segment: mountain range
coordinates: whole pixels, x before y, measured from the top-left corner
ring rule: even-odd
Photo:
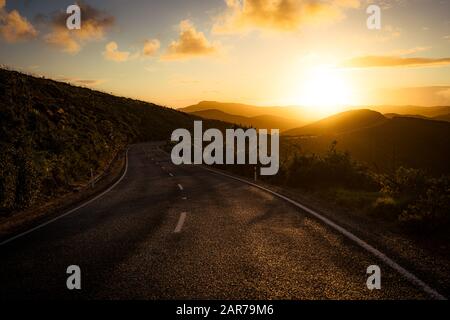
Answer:
[[[266,107],[236,103],[225,103],[213,101],[203,101],[197,104],[178,109],[180,111],[201,117],[207,119],[218,120],[250,127],[261,129],[278,129],[286,134],[287,132],[291,135],[300,132],[302,127],[320,120],[319,116],[310,109],[304,107],[294,106],[278,106]],[[383,115],[388,118],[403,116],[433,120],[437,120],[450,121],[450,106],[423,107],[417,106],[370,106],[358,108],[348,108],[347,111],[364,109],[371,110]],[[370,120],[370,113],[365,113],[369,118],[364,120],[364,115],[360,114],[362,123]]]

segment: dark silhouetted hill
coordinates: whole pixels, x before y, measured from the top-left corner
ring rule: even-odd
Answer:
[[[444,114],[446,115],[441,115],[433,117],[432,119],[434,120],[443,121],[450,122],[450,114]]]
[[[211,101],[203,101],[198,104],[179,109],[177,110],[189,113],[206,111],[211,110],[217,110],[228,114],[245,117],[272,116],[279,117],[298,122],[297,126],[304,124],[315,118],[314,116],[305,111],[305,109],[297,106],[279,106],[266,107],[235,103],[226,103]]]
[[[308,125],[306,126],[286,131],[283,135],[296,136],[315,136],[333,134],[338,134],[378,125],[388,120],[380,113],[370,110],[353,110],[337,114]]]
[[[410,115],[424,116],[425,117],[432,118],[438,116],[450,114],[450,106],[435,106],[431,107],[413,106],[375,106],[366,108],[379,112],[383,114],[389,114]]]
[[[252,117],[247,117],[229,114],[219,110],[212,109],[210,110],[206,110],[193,112],[189,113],[203,118],[224,121],[229,123],[233,123],[247,127],[251,127],[259,129],[279,129],[282,131],[290,129],[298,126],[299,122],[276,116],[264,115]]]
[[[333,141],[338,141],[337,149],[347,151],[357,160],[365,163],[380,172],[393,172],[401,166],[412,168],[422,169],[434,175],[450,174],[450,123],[442,121],[429,120],[406,117],[398,117],[383,120],[378,117],[382,121],[376,122],[366,122],[363,126],[355,117],[353,125],[349,119],[345,121],[346,126],[333,131],[328,128],[322,131],[320,135],[297,137],[292,137],[290,141],[295,141],[303,153],[314,153],[321,154],[326,152]],[[336,117],[330,117],[327,121]],[[369,126],[366,124],[374,124]],[[305,132],[313,132],[307,130]]]

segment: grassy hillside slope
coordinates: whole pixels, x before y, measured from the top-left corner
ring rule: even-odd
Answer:
[[[46,79],[33,77],[12,71],[0,70],[0,170],[0,215],[30,206],[39,200],[72,190],[74,186],[89,180],[91,168],[96,173],[101,172],[126,145],[132,142],[169,139],[172,131],[178,128],[192,128],[194,119],[198,118],[175,110],[140,101],[115,96]],[[228,125],[220,122],[205,122],[205,127],[211,126],[222,128]]]
[[[343,118],[339,120],[339,116],[334,116],[307,127],[298,129],[296,133],[302,133],[307,136],[287,138],[293,143],[299,146],[303,152],[322,154],[326,152],[333,141],[338,141],[338,149],[350,152],[355,159],[365,163],[380,172],[394,172],[399,166],[422,169],[429,173],[438,175],[450,173],[450,132],[450,123],[442,121],[429,120],[404,117],[397,117],[377,122],[367,122],[363,127],[360,117],[350,117],[351,113],[343,113]],[[309,137],[305,134],[315,135]]]
[[[198,116],[207,119],[211,119],[223,121],[240,125],[247,127],[251,127],[259,129],[279,129],[283,131],[293,128],[299,125],[298,121],[288,119],[281,117],[276,116],[264,115],[252,117],[247,117],[229,114],[219,110],[212,109],[208,110],[192,112],[190,114]]]
[[[369,110],[354,110],[337,114],[306,126],[290,130],[284,133],[284,135],[295,136],[312,136],[330,134],[334,134],[346,132],[360,129],[377,125],[382,123],[387,120],[383,115],[377,112]]]
[[[246,117],[270,116],[281,117],[288,120],[296,121],[298,126],[303,125],[312,120],[317,120],[317,116],[308,112],[303,108],[296,106],[280,106],[282,107],[272,106],[266,107],[250,105],[238,103],[227,103],[211,101],[203,101],[198,104],[178,109],[180,111],[191,113],[209,110],[218,110],[229,114]]]

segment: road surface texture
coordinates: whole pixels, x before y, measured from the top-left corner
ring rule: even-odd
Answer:
[[[6,244],[0,246],[0,300],[17,298],[38,299],[421,299],[428,297],[421,289],[411,284],[395,271],[355,244],[294,206],[262,190],[194,166],[175,166],[171,164],[169,156],[152,144],[140,144],[130,147],[128,170],[122,181],[104,196],[71,214]],[[66,286],[66,268],[71,265],[80,265],[82,277],[82,290],[69,291]],[[382,268],[382,289],[370,291],[366,287],[367,267],[375,264]]]

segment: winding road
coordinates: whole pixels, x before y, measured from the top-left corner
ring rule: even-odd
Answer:
[[[258,188],[195,166],[173,166],[168,155],[153,143],[133,145],[129,151],[127,172],[116,186],[102,196],[79,209],[55,221],[0,246],[0,300],[20,298],[33,299],[283,299],[424,299],[430,298],[422,289],[408,281],[399,273],[359,246],[311,215],[288,202]],[[71,265],[78,265],[81,269],[82,289],[70,291],[66,287],[66,268]],[[382,290],[367,290],[367,267],[371,265],[379,265],[382,271]]]

